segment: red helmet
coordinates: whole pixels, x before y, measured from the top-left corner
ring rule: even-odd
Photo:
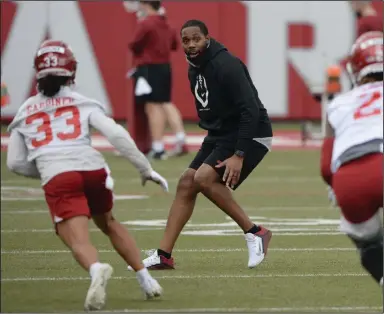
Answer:
[[[356,40],[352,47],[351,53],[347,65],[347,69],[352,78],[355,83],[359,82],[364,76],[374,73],[378,73],[383,72],[383,33],[378,31],[372,31],[363,34]]]
[[[70,77],[73,79],[75,78],[77,66],[77,62],[71,49],[67,44],[61,41],[51,40],[45,40],[40,46],[36,54],[34,61],[34,66],[36,70],[36,78],[39,79],[49,75]]]

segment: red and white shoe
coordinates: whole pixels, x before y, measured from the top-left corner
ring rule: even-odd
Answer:
[[[269,230],[261,226],[258,226],[262,229],[260,231],[254,234],[250,233],[245,234],[245,237],[247,244],[249,256],[248,265],[249,268],[253,268],[259,265],[264,259],[267,254],[269,243],[272,237],[272,232]]]
[[[174,260],[171,256],[169,259],[163,256],[159,255],[157,250],[152,250],[154,251],[150,251],[150,255],[142,261],[144,265],[147,269],[152,270],[163,270],[174,269]],[[128,266],[128,270],[132,271],[133,270],[131,266]]]

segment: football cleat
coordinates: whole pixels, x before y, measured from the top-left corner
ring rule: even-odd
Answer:
[[[245,237],[247,244],[249,256],[248,267],[253,268],[259,265],[264,259],[267,254],[269,243],[272,237],[272,232],[264,227],[260,226],[261,230],[255,234],[249,233],[245,234]]]
[[[145,297],[147,300],[162,296],[163,289],[162,288],[156,280],[148,273],[144,276],[140,276],[137,272],[137,278],[138,282],[144,293]]]
[[[113,268],[108,264],[103,264],[97,271],[92,278],[91,283],[86,298],[84,306],[85,310],[88,311],[100,310],[104,307],[106,300],[106,291],[107,283],[111,276],[113,272]]]
[[[149,252],[149,256],[143,260],[143,263],[146,268],[150,270],[161,270],[174,269],[174,261],[172,257],[170,258],[169,259],[163,256],[159,255],[157,250],[154,250]],[[131,266],[128,266],[128,270],[132,271],[133,270]]]

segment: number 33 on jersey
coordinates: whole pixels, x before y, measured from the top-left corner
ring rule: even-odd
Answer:
[[[19,111],[11,125],[17,126],[20,133],[24,135],[28,148],[32,154],[38,151],[60,149],[67,147],[90,144],[89,127],[88,119],[92,110],[99,109],[103,110],[103,108],[98,102],[86,98],[66,87],[67,93],[62,93],[61,97],[51,98],[46,98],[39,95],[30,98],[20,107]]]

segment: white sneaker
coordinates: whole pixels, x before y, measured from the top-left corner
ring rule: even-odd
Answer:
[[[159,284],[155,279],[151,276],[146,268],[145,268],[140,271],[136,273],[136,276],[140,286],[142,289],[147,300],[148,299],[152,299],[156,297],[160,297],[163,291],[162,287]]]
[[[111,276],[113,272],[113,268],[108,264],[102,264],[98,270],[97,270],[92,278],[91,283],[85,301],[84,307],[86,311],[99,310],[103,308],[105,304],[106,298],[106,291],[107,283]]]
[[[144,267],[150,270],[159,270],[174,269],[174,261],[172,257],[169,259],[163,256],[159,255],[157,250],[151,250],[147,252],[149,256],[143,260]],[[128,271],[133,271],[132,267],[128,266]]]
[[[247,244],[249,256],[248,265],[249,268],[253,268],[259,265],[264,259],[267,253],[268,246],[272,236],[272,232],[265,228],[260,226],[261,230],[255,234],[249,233],[245,234],[245,237]]]

